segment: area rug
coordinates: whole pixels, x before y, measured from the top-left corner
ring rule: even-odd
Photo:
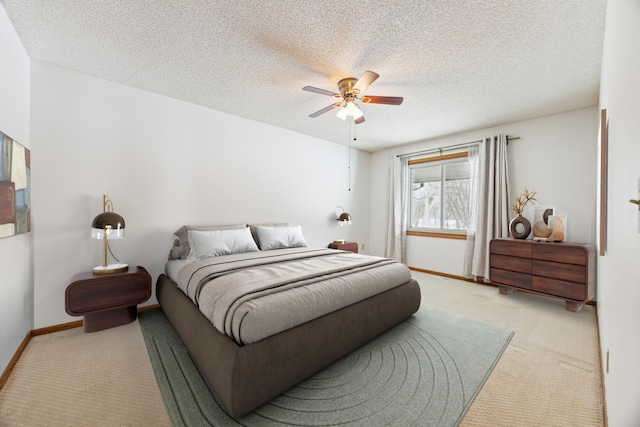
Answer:
[[[338,425],[359,426],[457,426],[513,336],[511,331],[428,306],[422,305],[418,312],[402,323],[259,408],[239,419],[230,418],[219,404],[215,394],[192,360],[186,348],[160,308],[140,313],[139,320],[159,387],[173,425],[178,426],[328,426]]]

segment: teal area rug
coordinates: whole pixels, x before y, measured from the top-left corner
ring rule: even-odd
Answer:
[[[338,425],[359,426],[457,426],[510,341],[514,332],[458,315],[423,305],[416,314],[397,326],[259,408],[239,419],[230,418],[220,406],[214,393],[192,360],[186,348],[160,308],[140,313],[139,320],[155,374],[172,423],[176,426],[326,426]]]

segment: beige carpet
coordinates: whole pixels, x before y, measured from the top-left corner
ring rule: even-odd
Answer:
[[[414,271],[413,276],[421,283],[423,303],[464,315],[513,330],[515,334],[497,365],[462,421],[461,426],[603,426],[604,422],[600,364],[598,355],[597,324],[594,306],[585,306],[581,312],[574,313],[564,310],[564,300],[555,299],[517,292],[510,295],[499,295],[497,288],[437,277]]]
[[[423,303],[514,330],[515,336],[462,422],[461,426],[603,426],[603,405],[598,355],[595,309],[588,305],[579,313],[566,312],[562,301],[520,293],[501,296],[495,288],[413,272],[414,277],[421,283]],[[33,338],[0,393],[0,426],[166,426],[170,425],[150,364],[138,322],[128,325],[87,335],[79,328]]]
[[[171,426],[155,379],[138,321],[130,324],[94,333],[84,333],[82,327],[31,338],[29,344],[0,392],[0,426]]]

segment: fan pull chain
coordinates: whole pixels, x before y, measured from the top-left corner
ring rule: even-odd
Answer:
[[[348,191],[351,191],[351,124],[348,120],[348,130],[349,128],[348,137]],[[355,132],[355,127],[354,129],[354,134]]]

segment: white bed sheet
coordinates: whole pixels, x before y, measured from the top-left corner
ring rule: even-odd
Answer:
[[[192,261],[185,260],[180,259],[176,260],[169,260],[165,265],[165,274],[175,282],[177,283],[178,278],[178,274],[181,268],[187,264]]]

